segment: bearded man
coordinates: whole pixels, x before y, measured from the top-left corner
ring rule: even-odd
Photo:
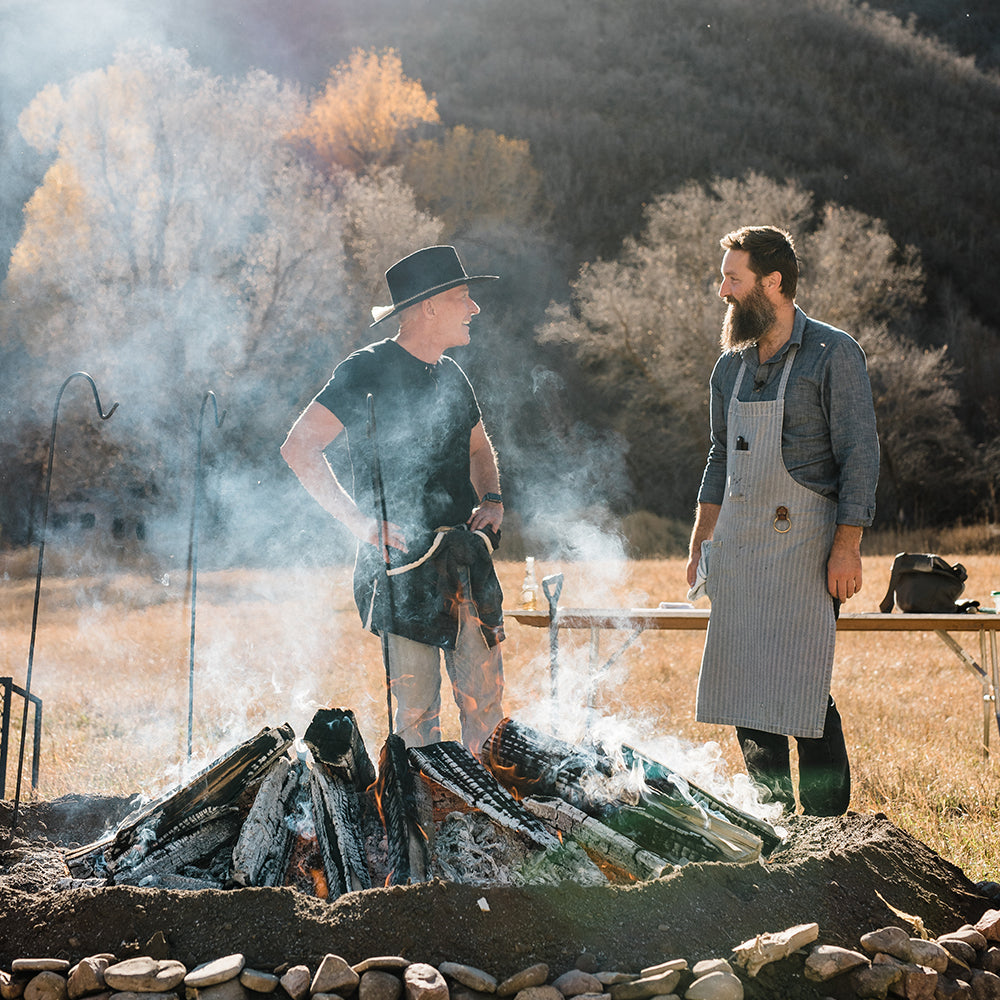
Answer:
[[[688,585],[711,598],[712,606],[699,678],[696,717],[701,722],[734,726],[750,777],[763,790],[791,811],[796,807],[790,767],[789,737],[797,741],[800,806],[807,815],[838,815],[846,812],[850,798],[850,768],[840,716],[830,694],[837,616],[841,603],[862,589],[861,536],[874,517],[879,451],[872,395],[863,351],[848,334],[808,317],[795,303],[799,266],[791,235],[778,228],[744,227],[723,237],[720,296],[728,305],[720,342],[724,350],[711,375],[711,446],[700,489],[687,569]]]

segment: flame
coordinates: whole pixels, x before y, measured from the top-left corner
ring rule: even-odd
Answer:
[[[321,899],[327,899],[329,895],[329,889],[327,880],[324,871],[321,869],[310,868],[308,872],[313,881],[316,896]]]

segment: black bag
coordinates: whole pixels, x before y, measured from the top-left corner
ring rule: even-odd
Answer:
[[[956,602],[963,591],[968,574],[962,564],[949,565],[941,556],[919,553],[899,553],[894,557],[888,589],[879,607],[882,613],[891,613],[894,603],[904,612],[935,614],[974,611],[980,606],[978,601]]]

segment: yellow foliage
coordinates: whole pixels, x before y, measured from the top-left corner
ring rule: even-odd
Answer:
[[[494,219],[514,224],[524,224],[538,220],[542,199],[541,175],[533,166],[529,144],[526,140],[512,139],[488,129],[476,131],[457,125],[441,140],[424,140],[416,143],[406,163],[405,178],[418,195],[453,232],[472,220]]]
[[[11,253],[10,275],[35,273],[43,261],[46,253],[51,253],[54,246],[64,247],[65,251],[85,251],[89,242],[91,229],[85,205],[85,193],[74,168],[63,159],[59,159],[47,171],[42,185],[38,187],[26,205],[24,211],[26,223],[23,236]],[[72,247],[65,247],[66,239],[72,240]]]
[[[301,126],[292,133],[292,138],[306,142],[327,167],[340,166],[357,173],[390,163],[400,134],[423,124],[433,124],[439,121],[436,99],[428,96],[420,83],[405,76],[399,54],[391,48],[378,53],[359,50],[353,52],[347,62],[339,64],[331,73],[323,93],[313,101]]]

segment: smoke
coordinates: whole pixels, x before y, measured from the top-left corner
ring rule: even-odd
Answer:
[[[199,760],[209,761],[253,733],[261,706],[279,706],[297,733],[330,698],[361,711],[362,720],[382,711],[381,700],[357,680],[379,662],[376,642],[368,662],[337,664],[338,691],[322,689],[328,674],[314,667],[346,629],[361,629],[354,610],[309,619],[291,599],[321,567],[349,601],[353,539],[318,508],[279,459],[277,449],[288,427],[360,333],[337,325],[352,309],[341,212],[272,148],[303,98],[283,77],[248,71],[247,52],[264,53],[269,24],[210,19],[193,0],[153,8],[124,0],[83,5],[67,0],[5,5],[0,28],[0,192],[4,274],[9,250],[24,236],[21,208],[45,182],[45,170],[58,161],[28,149],[17,128],[18,119],[44,86],[57,84],[70,112],[61,123],[74,170],[91,191],[104,193],[109,180],[85,154],[87,136],[98,134],[121,153],[117,192],[140,205],[155,204],[164,161],[174,167],[170,225],[157,229],[153,212],[135,211],[127,220],[128,239],[108,226],[98,242],[80,249],[71,226],[49,251],[49,281],[69,300],[65,311],[43,294],[5,303],[15,321],[32,327],[26,350],[4,366],[5,399],[20,401],[44,430],[61,380],[78,368],[94,374],[105,408],[121,403],[113,420],[100,425],[83,389],[65,399],[53,483],[54,505],[67,525],[60,541],[66,550],[98,534],[111,544],[91,566],[109,569],[118,553],[163,586],[163,600],[181,613],[186,589],[199,569],[225,588],[230,566],[258,568],[256,591],[241,595],[239,618],[220,628],[202,576],[195,654],[195,703]],[[614,607],[627,577],[628,555],[618,516],[631,500],[627,445],[618,434],[577,421],[572,386],[553,366],[536,360],[529,330],[533,304],[512,316],[529,331],[510,341],[492,373],[472,372],[501,461],[524,551],[553,565],[586,565],[563,595],[577,606]],[[560,726],[579,735],[617,725],[620,741],[646,747],[671,767],[682,755],[649,720],[594,718],[598,686],[617,682],[613,672],[595,679],[585,651],[565,651],[560,672]],[[151,753],[170,760],[177,745],[176,716],[160,706],[144,711],[136,735]],[[511,299],[526,286],[538,301],[548,298],[559,271],[542,260],[548,247],[535,246],[530,263],[511,272]],[[121,74],[142,71],[153,84],[143,115],[107,82],[111,65]],[[717,746],[696,747],[677,770],[713,789],[721,763]],[[94,643],[109,628],[114,601],[84,610],[79,624]],[[536,725],[548,728],[549,663],[542,656],[537,665]],[[281,630],[282,657],[263,656],[256,638],[266,626]],[[10,272],[28,294],[36,273],[16,260]],[[488,260],[466,260],[471,271],[509,270]],[[122,646],[107,641],[108,664],[122,664]],[[206,391],[216,392],[221,423],[204,403]],[[20,432],[13,408],[7,413],[6,435]],[[268,285],[279,261],[297,264]],[[74,680],[43,676],[53,692]],[[89,122],[83,112],[96,105],[107,117]],[[280,74],[287,47],[274,64],[255,63]],[[185,671],[175,669],[169,684],[182,689]],[[151,157],[152,135],[170,140]],[[220,164],[211,184],[204,179],[208,162]],[[92,223],[112,215],[109,197]],[[218,105],[229,109],[222,119],[209,114]]]

